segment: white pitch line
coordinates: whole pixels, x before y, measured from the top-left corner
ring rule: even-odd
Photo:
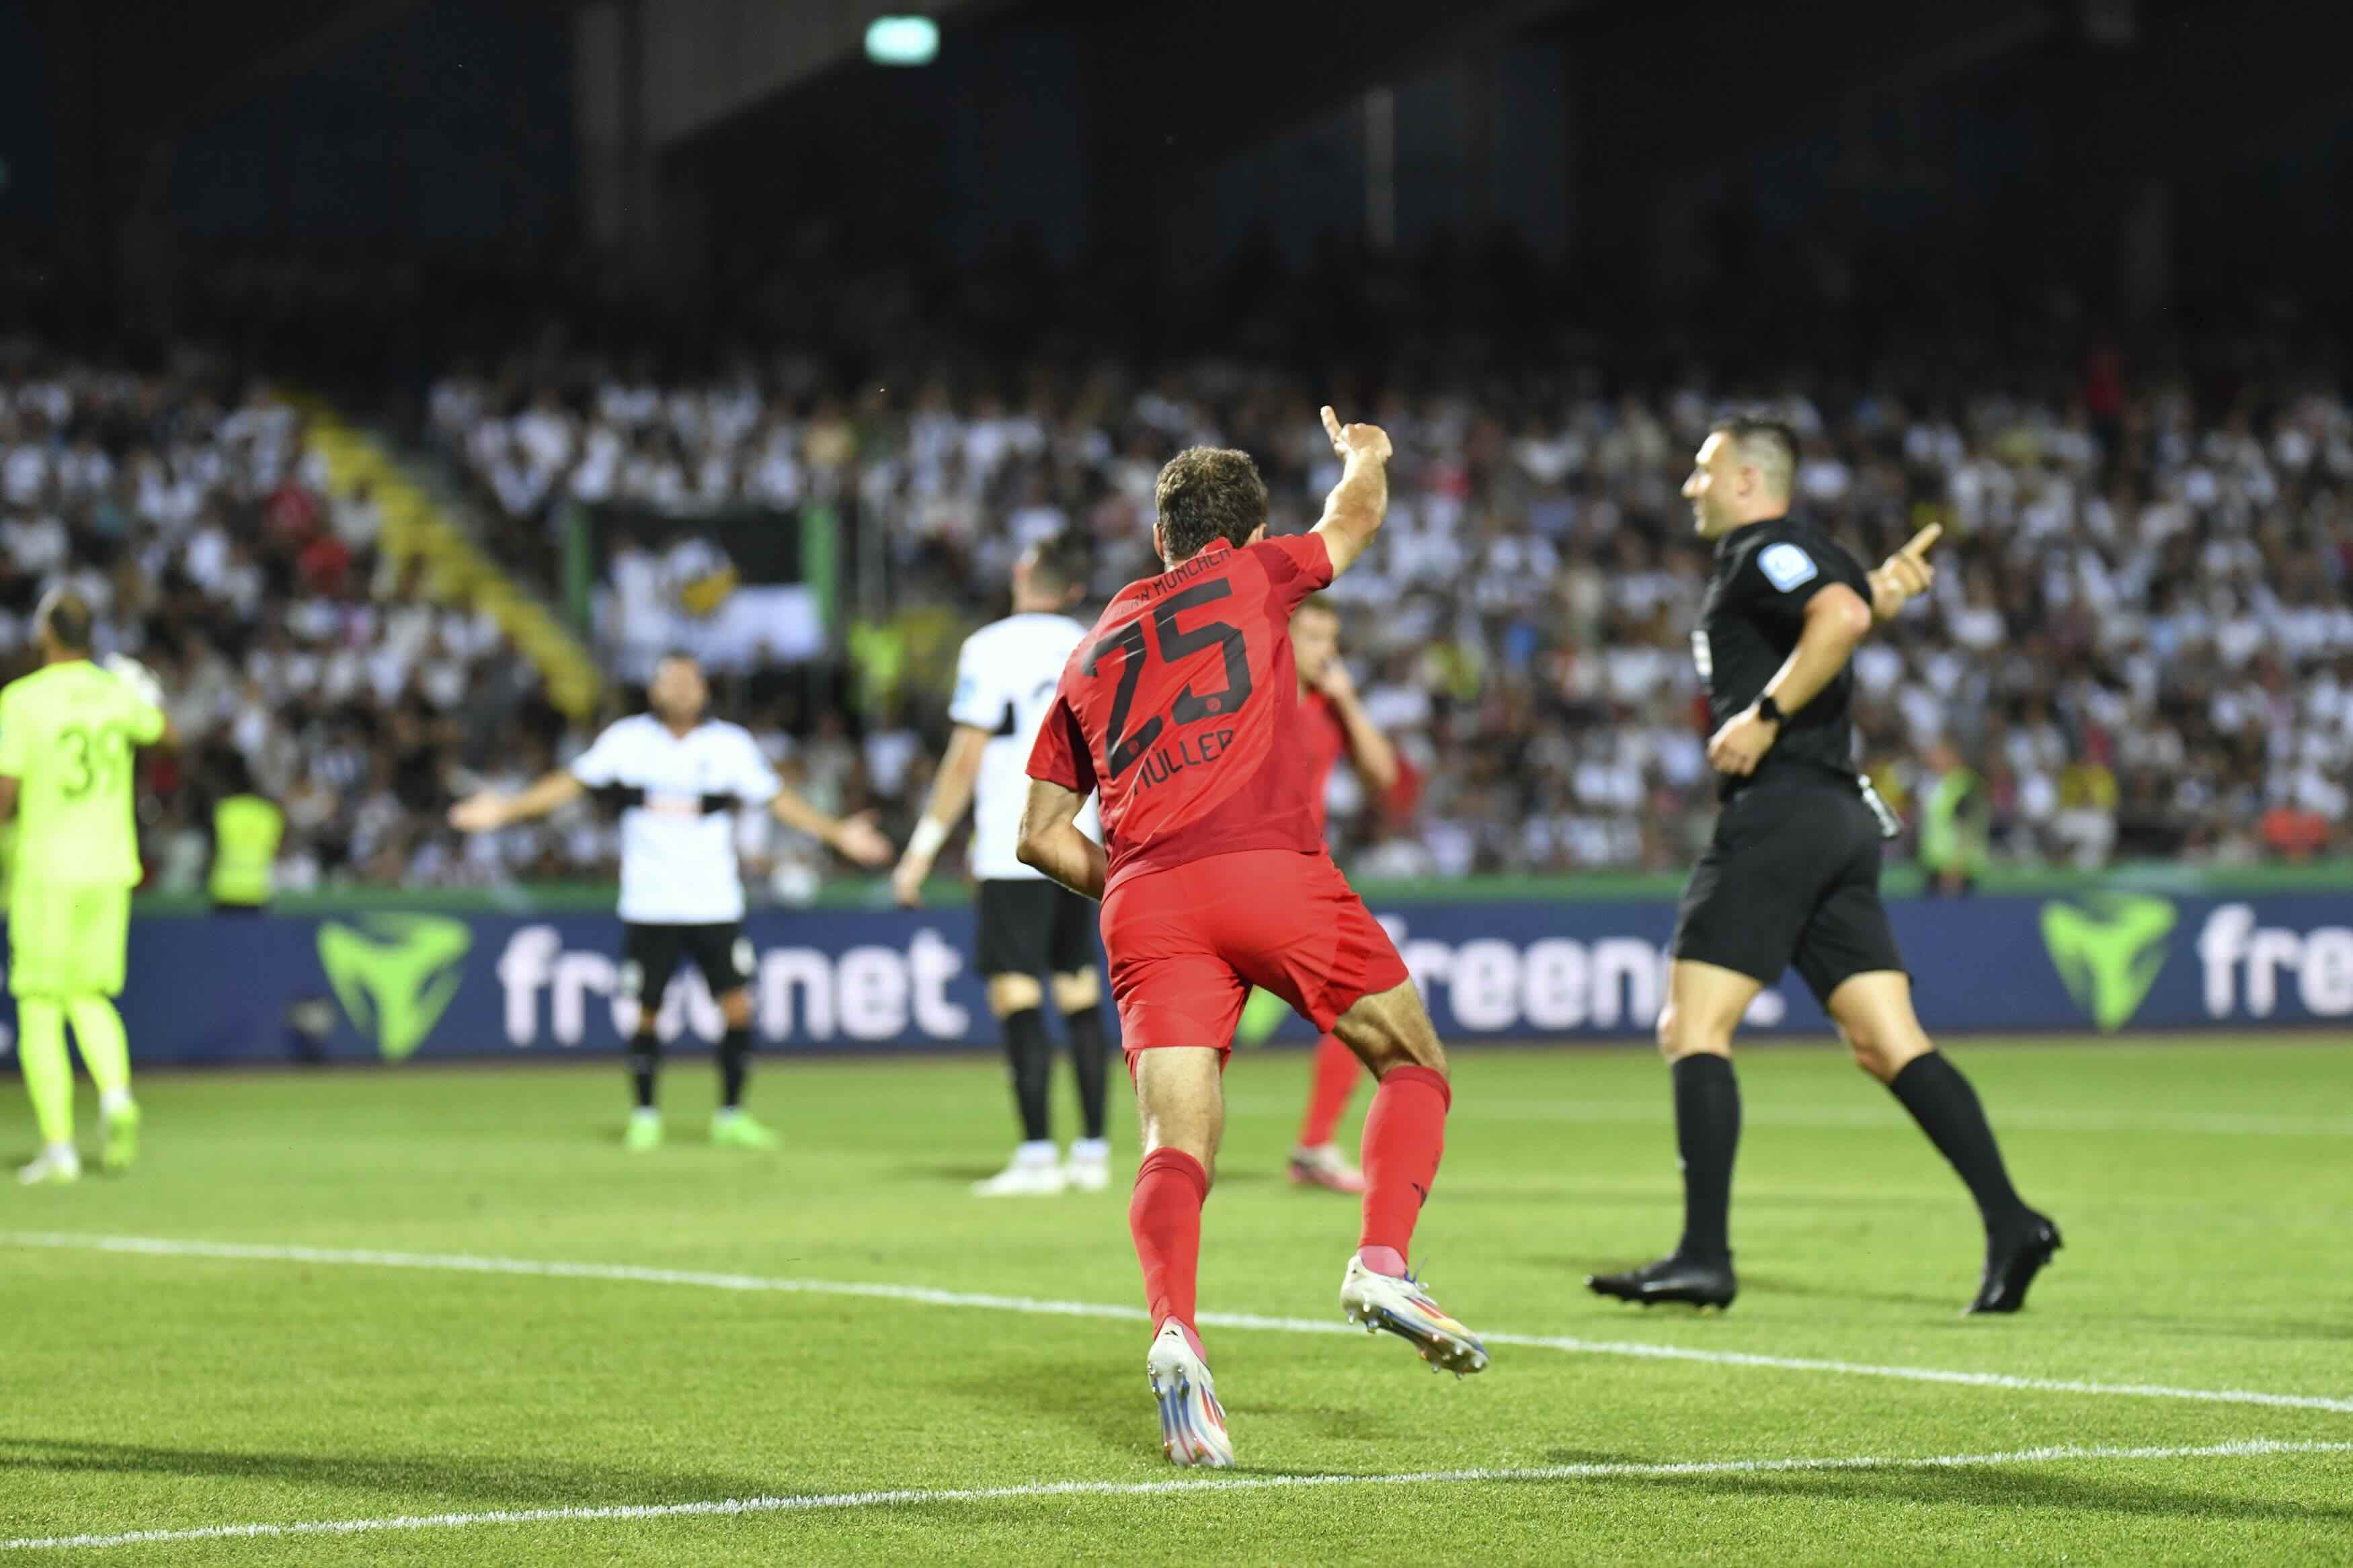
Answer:
[[[916,1506],[1068,1497],[1118,1498],[1211,1492],[1471,1483],[1602,1480],[1806,1472],[1958,1469],[2093,1460],[2152,1461],[2353,1453],[2353,1443],[2250,1439],[2199,1447],[2135,1447],[2063,1445],[2002,1452],[1919,1457],[1869,1456],[1646,1463],[1593,1463],[1515,1468],[1468,1468],[1377,1475],[1274,1475],[1142,1482],[1071,1481],[964,1489],[916,1489],[761,1497],[662,1504],[551,1508],[283,1523],[262,1522],[0,1541],[0,1551],[79,1549],[218,1540],[325,1535],[557,1522],[597,1522]]]
[[[2004,1107],[1996,1117],[2001,1130],[2096,1133],[2178,1133],[2278,1137],[2353,1138],[2353,1117],[2282,1115],[2256,1113],[2146,1111],[2128,1115],[2105,1115]],[[1666,1110],[1660,1101],[1542,1100],[1476,1105],[1449,1114],[1468,1121],[1606,1125],[1667,1123]],[[1816,1130],[1909,1131],[1910,1124],[1890,1108],[1874,1105],[1746,1105],[1742,1115],[1746,1124]],[[1297,1102],[1245,1097],[1228,1100],[1229,1113],[1293,1115]]]
[[[0,1233],[0,1246],[240,1261],[286,1262],[618,1282],[888,1300],[951,1308],[1142,1322],[1147,1314],[1138,1307],[956,1291],[886,1282],[836,1281],[472,1255],[445,1255],[61,1233]],[[2030,1392],[2159,1399],[2353,1414],[2353,1398],[2244,1390],[2094,1382],[1899,1365],[1883,1365],[1565,1336],[1488,1331],[1485,1342],[1573,1353],[1672,1361]],[[1340,1321],[1205,1311],[1196,1326],[1319,1334],[1363,1333]]]

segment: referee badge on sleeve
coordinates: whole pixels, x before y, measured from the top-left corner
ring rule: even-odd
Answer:
[[[1795,543],[1784,542],[1768,546],[1757,557],[1758,567],[1778,590],[1787,593],[1818,576],[1819,569],[1806,551]]]

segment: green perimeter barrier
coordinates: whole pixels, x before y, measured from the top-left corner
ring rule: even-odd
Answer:
[[[2127,862],[2093,871],[2021,867],[1989,868],[1978,886],[1981,894],[2063,898],[2100,890],[2142,891],[2173,897],[2237,898],[2266,894],[2353,891],[2353,860],[2331,860],[2301,865],[2202,867],[2163,862]],[[287,915],[327,914],[374,908],[516,914],[610,910],[617,894],[611,883],[523,883],[495,889],[424,888],[353,885],[280,897],[271,908]],[[1683,874],[1612,872],[1578,876],[1488,877],[1399,880],[1357,879],[1355,885],[1367,901],[1377,904],[1559,901],[1591,902],[1672,900],[1681,892]],[[806,908],[871,908],[888,903],[887,883],[881,877],[828,880]],[[202,914],[210,907],[201,895],[142,894],[134,901],[137,912],[146,915]],[[925,888],[925,907],[955,907],[970,902],[969,883],[937,878]],[[1890,897],[1917,897],[1926,879],[1915,866],[1891,866],[1883,885]],[[772,904],[760,883],[751,889],[755,904]]]

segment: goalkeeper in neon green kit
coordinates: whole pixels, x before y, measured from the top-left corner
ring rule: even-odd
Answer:
[[[111,658],[104,669],[90,662],[91,615],[86,604],[69,593],[51,592],[36,613],[42,668],[0,689],[0,820],[17,816],[16,859],[8,899],[9,990],[17,1001],[20,1062],[44,1145],[40,1155],[18,1173],[26,1184],[75,1181],[81,1172],[73,1139],[72,1080],[64,1032],[69,1022],[100,1100],[104,1165],[123,1170],[135,1159],[140,1112],[131,1098],[126,1032],[111,1000],[122,989],[131,889],[140,879],[133,811],[133,750],[164,740],[168,727],[153,676],[133,661]]]

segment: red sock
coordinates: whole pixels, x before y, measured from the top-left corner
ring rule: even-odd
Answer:
[[[1363,1068],[1355,1054],[1335,1036],[1326,1035],[1318,1042],[1313,1064],[1310,1098],[1299,1139],[1300,1147],[1313,1149],[1330,1143]]]
[[[1194,1321],[1202,1210],[1209,1182],[1201,1163],[1181,1151],[1164,1147],[1145,1156],[1139,1168],[1130,1205],[1131,1233],[1143,1273],[1147,1304],[1155,1331],[1172,1316],[1190,1329]]]
[[[1360,1248],[1392,1248],[1401,1260],[1406,1256],[1419,1210],[1433,1183],[1442,1152],[1445,1119],[1451,1104],[1451,1089],[1444,1076],[1419,1065],[1392,1068],[1379,1082],[1365,1121],[1361,1163],[1367,1184],[1363,1201]]]

